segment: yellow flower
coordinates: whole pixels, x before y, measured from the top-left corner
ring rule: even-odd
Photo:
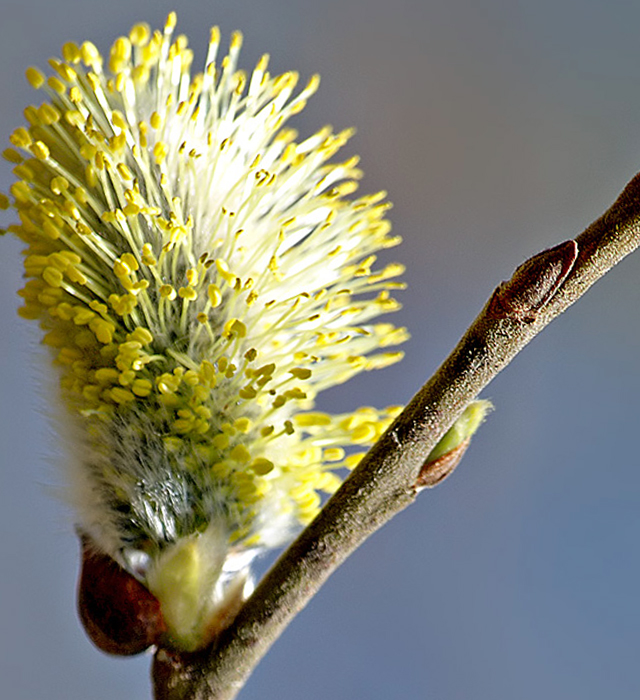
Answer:
[[[352,199],[360,174],[355,157],[339,164],[331,160],[352,132],[333,133],[328,127],[301,142],[283,123],[303,108],[320,81],[315,76],[296,94],[297,73],[270,76],[264,55],[250,75],[236,68],[242,35],[234,33],[228,54],[218,61],[219,31],[212,29],[204,73],[190,76],[192,54],[183,35],[174,37],[175,15],[171,13],[162,32],[138,25],[114,43],[106,60],[91,43],[65,45],[48,78],[36,68],[26,70],[30,85],[44,93],[44,103],[26,108],[27,126],[16,129],[4,154],[19,179],[10,190],[21,223],[9,229],[26,242],[22,316],[39,321],[52,352],[75,441],[71,478],[79,528],[99,549],[137,575],[160,600],[173,643],[190,650],[207,642],[207,623],[246,575],[255,553],[282,544],[318,513],[322,493],[332,493],[341,482],[335,471],[353,466],[360,456],[345,453],[344,446],[373,444],[397,411],[363,408],[345,416],[313,412],[315,394],[360,372],[394,363],[402,353],[373,351],[405,341],[406,331],[371,319],[399,307],[390,295],[403,268],[398,263],[375,269],[376,251],[399,243],[390,233],[383,193]]]

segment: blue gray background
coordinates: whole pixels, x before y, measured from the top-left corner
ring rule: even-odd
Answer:
[[[323,74],[322,89],[295,123],[304,134],[328,124],[359,127],[345,153],[363,155],[364,191],[389,189],[395,230],[406,242],[391,255],[408,266],[404,309],[393,319],[411,329],[405,362],[326,393],[322,407],[342,412],[358,405],[404,403],[436,368],[492,291],[526,256],[578,233],[605,209],[640,166],[640,4],[618,0],[394,0],[286,0],[152,1],[0,0],[0,141],[23,122],[22,109],[35,98],[22,75],[28,64],[44,67],[65,41],[91,39],[103,50],[137,20],[159,26],[174,5],[201,63],[211,23],[219,23],[225,36],[238,27],[245,33],[242,65],[250,69],[263,51],[272,53],[272,70]],[[398,698],[440,700],[636,699],[640,693],[638,658],[640,630],[640,473],[637,447],[640,332],[640,256],[623,263],[529,346],[484,392],[496,406],[456,474],[441,487],[428,493],[370,540],[334,576],[263,661],[242,695],[243,700],[385,700]],[[70,515],[50,490],[61,481],[60,450],[47,417],[50,382],[34,325],[15,318],[20,270],[19,243],[7,237],[0,244],[0,696],[13,700],[138,700],[149,697],[148,658],[110,659],[92,648],[77,623],[74,600],[78,553]],[[12,178],[7,163],[0,167],[0,189],[6,191]]]

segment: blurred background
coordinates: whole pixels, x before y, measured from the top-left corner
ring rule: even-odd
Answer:
[[[578,233],[605,210],[640,166],[640,5],[619,0],[394,0],[208,0],[133,0],[87,1],[3,0],[0,35],[0,141],[23,122],[22,109],[36,99],[23,77],[27,65],[44,67],[66,41],[92,39],[103,51],[137,20],[161,27],[170,8],[179,10],[178,31],[187,34],[201,66],[210,25],[219,24],[226,38],[237,27],[246,34],[241,64],[250,70],[264,50],[272,54],[271,71],[299,70],[303,78],[321,72],[321,90],[294,124],[304,135],[328,123],[359,128],[343,157],[359,152],[366,175],[361,191],[389,190],[395,231],[406,241],[389,256],[406,264],[409,287],[394,321],[412,332],[402,364],[355,380],[322,396],[322,408],[336,411],[406,402],[442,361],[492,291],[525,257]],[[242,700],[383,700],[406,698],[444,700],[637,699],[640,693],[637,663],[640,646],[640,464],[637,456],[640,334],[640,258],[638,254],[620,265],[531,344],[485,391],[496,406],[455,475],[376,534],[337,572],[262,662],[241,696]],[[48,421],[50,384],[35,325],[17,318],[20,259],[18,242],[7,236],[0,243],[0,674],[3,696],[12,700],[139,700],[150,697],[147,657],[113,660],[96,651],[84,636],[74,612],[78,553],[70,514],[50,492],[61,480],[62,453]],[[6,162],[0,166],[0,189],[6,192],[13,178]],[[10,223],[12,214],[0,211],[0,226]]]

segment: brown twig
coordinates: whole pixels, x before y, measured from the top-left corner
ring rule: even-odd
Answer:
[[[412,503],[421,484],[420,474],[428,454],[462,411],[535,335],[574,302],[607,271],[640,245],[640,174],[630,182],[613,206],[580,236],[534,256],[517,268],[510,281],[500,284],[455,349],[414,398],[315,519],[268,572],[235,619],[209,650],[196,656],[171,655],[161,649],[155,656],[153,674],[157,700],[233,700],[257,664],[296,614],[305,606],[324,582],[359,545],[389,519]]]

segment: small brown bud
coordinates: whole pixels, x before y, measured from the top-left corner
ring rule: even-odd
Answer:
[[[87,536],[81,536],[82,562],[78,590],[78,605],[79,617],[88,636],[97,647],[107,653],[117,655],[132,655],[141,653],[157,642],[166,629],[159,602],[144,585],[107,555],[97,551]]]
[[[507,318],[522,319],[527,322],[533,322],[538,314],[551,300],[561,287],[571,272],[577,260],[579,251],[576,241],[568,240],[542,252],[527,260],[516,269],[510,280],[501,284],[496,290],[489,303],[490,307],[489,315],[494,318]]]

